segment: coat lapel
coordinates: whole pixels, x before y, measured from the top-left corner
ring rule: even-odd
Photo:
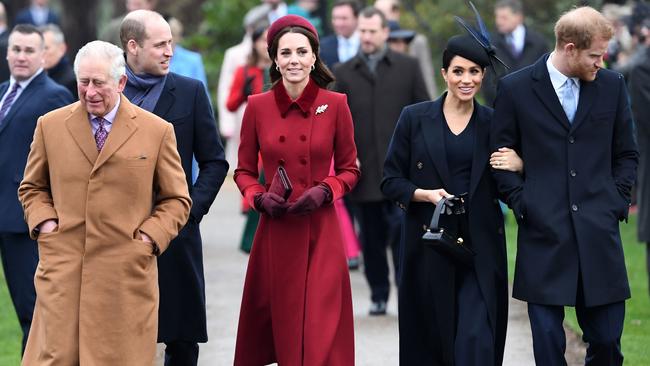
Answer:
[[[175,78],[173,74],[169,73],[166,78],[164,86],[158,101],[155,106],[153,112],[156,115],[168,121],[167,115],[175,101],[176,98],[175,93]]]
[[[441,178],[444,187],[448,187],[451,181],[444,142],[444,122],[442,114],[442,103],[444,100],[444,96],[435,101],[425,113],[419,116],[424,139],[429,156]]]
[[[130,137],[138,129],[134,121],[136,114],[132,106],[126,97],[120,95],[121,101],[112,127],[102,151],[101,151],[93,168],[93,172],[103,165]]]
[[[575,116],[570,130],[575,130],[584,120],[588,114],[594,102],[597,98],[598,92],[598,84],[596,81],[590,82],[581,81],[579,101]]]
[[[470,179],[470,184],[469,199],[471,199],[486,168],[489,157],[489,148],[488,146],[489,136],[488,136],[490,124],[488,123],[489,117],[485,115],[483,107],[474,101],[475,108],[477,108],[475,118],[475,138]]]
[[[0,127],[0,133],[10,122],[11,124],[13,118],[23,106],[28,101],[34,102],[31,95],[40,89],[46,76],[45,70],[43,71],[33,79],[14,102],[4,119],[2,124]],[[5,95],[3,92],[0,96],[0,98]]]
[[[81,105],[79,101],[72,108],[70,112],[70,116],[67,118],[65,123],[68,130],[90,164],[94,166],[99,154],[97,148],[93,135],[91,125],[86,110]]]
[[[549,56],[547,55],[542,58],[534,65],[534,69],[532,74],[533,82],[532,86],[535,93],[545,106],[555,118],[555,120],[563,126],[567,130],[569,130],[570,126],[569,122],[552,85],[546,65],[547,60]]]

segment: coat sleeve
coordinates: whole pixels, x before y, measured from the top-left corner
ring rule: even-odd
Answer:
[[[32,239],[36,239],[34,229],[41,223],[49,219],[57,220],[58,216],[54,206],[50,188],[49,171],[49,165],[43,139],[42,123],[43,117],[38,120],[26,165],[23,179],[18,190],[18,197],[22,205],[25,214],[25,218],[29,228],[29,232]]]
[[[503,82],[501,80],[498,85],[498,91],[495,102],[495,109],[492,121],[490,135],[490,147],[491,151],[495,151],[499,148],[504,147],[508,147],[520,152],[521,138],[515,107],[517,102]],[[502,198],[514,212],[517,221],[523,220],[525,213],[521,197],[523,191],[524,179],[519,173],[506,171],[502,170],[492,169],[493,176],[497,184],[497,188]]]
[[[332,200],[335,201],[351,191],[356,184],[360,176],[360,172],[356,164],[357,154],[356,145],[354,139],[354,131],[352,117],[347,102],[347,97],[342,95],[337,106],[337,116],[334,146],[334,164],[335,176],[329,176],[322,181],[330,187],[332,194]]]
[[[629,206],[631,200],[631,190],[636,178],[636,172],[639,156],[634,128],[634,123],[630,106],[629,99],[623,76],[618,74],[619,88],[619,93],[614,131],[612,151],[612,155],[613,178],[619,192],[625,199]],[[627,209],[623,217],[627,220]]]
[[[258,157],[260,148],[256,128],[256,120],[255,103],[256,99],[252,98],[247,105],[243,116],[240,137],[240,143],[238,153],[238,166],[234,173],[234,179],[240,191],[251,207],[254,207],[253,199],[255,195],[267,191],[258,181],[259,176],[258,169]]]
[[[407,210],[411,201],[413,194],[418,187],[408,178],[410,174],[409,167],[411,159],[411,115],[408,108],[404,108],[397,123],[396,128],[390,142],[384,164],[383,173],[383,178],[381,184],[381,189],[385,197],[399,204],[400,209]]]
[[[230,112],[234,112],[245,102],[245,98],[243,94],[243,88],[246,77],[244,74],[244,67],[239,67],[235,72],[226,103],[226,107]]]
[[[152,213],[142,224],[139,229],[151,237],[158,246],[161,253],[168,247],[170,242],[178,233],[187,221],[192,203],[188,190],[185,174],[181,164],[180,157],[176,148],[176,140],[172,124],[167,124],[156,163],[154,178],[154,187],[155,195]]]
[[[229,166],[225,158],[224,148],[218,136],[214,114],[204,87],[197,84],[195,89],[194,108],[194,139],[193,154],[199,166],[199,173],[192,189],[192,203],[191,216],[196,222],[200,222],[202,218],[209,210],[227,174]]]

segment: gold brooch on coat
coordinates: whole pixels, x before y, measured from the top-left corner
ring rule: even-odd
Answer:
[[[329,105],[325,104],[317,107],[315,114],[317,115],[323,113],[329,107],[327,106]]]

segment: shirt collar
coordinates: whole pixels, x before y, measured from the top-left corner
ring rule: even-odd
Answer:
[[[566,81],[569,77],[563,74],[552,64],[552,59],[555,53],[556,52],[552,52],[549,56],[546,63],[549,74],[550,79],[555,91],[557,91],[561,89]],[[579,78],[575,77],[572,77],[578,87],[580,86]]]
[[[511,35],[517,47],[519,47],[523,46],[525,40],[525,36],[526,30],[524,25],[523,24],[519,24],[511,33]]]
[[[17,81],[13,76],[10,77],[10,81],[9,90],[12,88],[15,83],[19,84],[21,88],[21,90],[25,90],[26,87],[30,84],[32,80],[38,76],[42,71],[43,73],[43,68],[39,68],[29,79],[21,81]]]
[[[122,94],[118,95],[117,101],[115,105],[111,111],[102,117],[107,123],[112,124],[116,116],[119,106],[121,102],[121,95]],[[97,116],[89,113],[89,117],[91,121],[96,118],[99,116]]]
[[[353,45],[358,45],[360,42],[360,38],[358,32],[355,31],[349,38],[347,38],[341,35],[337,35],[337,40],[340,44]]]
[[[280,111],[282,118],[285,118],[289,111],[294,105],[298,107],[306,118],[309,114],[311,109],[315,101],[319,91],[319,86],[310,78],[308,83],[301,95],[297,100],[293,101],[288,94],[283,84],[282,79],[278,81],[273,88],[276,103]]]

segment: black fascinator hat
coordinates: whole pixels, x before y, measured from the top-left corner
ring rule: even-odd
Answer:
[[[473,26],[458,16],[453,17],[459,25],[468,32],[468,35],[462,36],[455,36],[449,39],[447,46],[448,50],[453,53],[466,58],[484,67],[490,66],[496,74],[504,73],[509,68],[502,60],[497,57],[495,49],[490,40],[490,36],[486,26],[473,3],[469,0],[469,4],[475,15],[478,29]]]

